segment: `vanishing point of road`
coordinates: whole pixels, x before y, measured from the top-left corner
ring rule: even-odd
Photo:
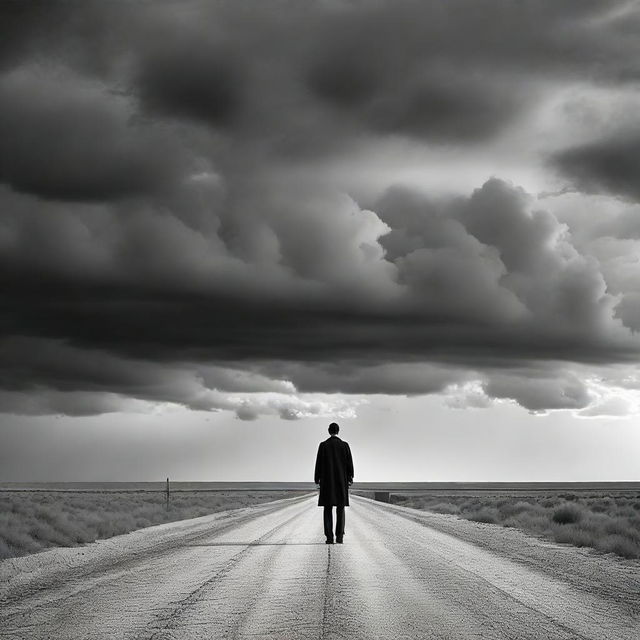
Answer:
[[[640,563],[542,541],[514,531],[378,503],[354,495],[347,515],[345,545],[325,545],[316,495],[309,495],[142,530],[85,547],[59,549],[0,563],[0,640],[77,640],[306,639],[418,640],[422,639],[557,640],[638,640],[640,636]]]

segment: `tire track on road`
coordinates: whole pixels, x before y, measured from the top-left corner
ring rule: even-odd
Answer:
[[[63,570],[63,575],[57,574],[47,579],[15,589],[10,593],[4,594],[0,599],[0,624],[10,620],[13,614],[2,614],[1,611],[15,604],[25,604],[29,598],[40,595],[60,586],[61,579],[78,585],[76,590],[47,601],[47,604],[61,603],[95,587],[97,582],[83,585],[81,580],[102,573],[100,584],[117,580],[140,564],[146,564],[153,558],[171,551],[177,546],[183,546],[212,536],[220,537],[232,530],[261,516],[267,516],[282,509],[282,504],[265,503],[254,507],[242,507],[247,512],[237,515],[231,511],[226,522],[215,528],[185,534],[178,540],[173,539],[160,541],[141,550],[134,550],[126,554],[124,558],[115,561],[109,558],[101,559],[90,565],[81,565]],[[307,500],[309,495],[289,499],[288,506]],[[72,548],[77,550],[86,549],[90,553],[92,542],[87,545]],[[112,538],[100,542],[109,542]],[[261,511],[256,513],[253,509]]]
[[[99,557],[94,562],[90,552],[99,553],[104,551],[98,547],[88,548],[86,564],[59,572],[57,580],[54,575],[46,577],[43,582],[35,581],[12,593],[1,601],[3,614],[0,618],[0,637],[7,637],[2,630],[7,630],[11,639],[11,629],[18,629],[28,621],[39,620],[40,625],[63,630],[74,616],[64,617],[64,611],[75,613],[73,603],[99,598],[99,594],[116,590],[118,584],[127,583],[136,573],[151,572],[154,564],[160,566],[170,563],[176,551],[203,540],[219,540],[229,533],[263,518],[269,518],[283,510],[294,508],[310,499],[307,495],[272,504],[268,503],[251,508],[240,514],[230,513],[231,519],[218,526],[204,530],[196,523],[197,530],[188,532],[184,535],[169,533],[170,539],[163,539],[158,544],[143,545],[143,549],[128,550],[124,559],[110,562],[108,558]],[[110,544],[117,539],[112,538],[106,542]],[[144,530],[140,530],[135,534],[145,534]],[[188,527],[191,521],[185,521]]]
[[[157,619],[161,621],[161,626],[157,629],[153,629],[151,635],[147,636],[143,633],[137,638],[149,640],[158,640],[161,634],[170,629],[175,620],[185,613],[187,609],[200,599],[206,590],[211,588],[228,574],[244,557],[254,546],[266,540],[276,532],[304,515],[305,511],[299,511],[282,522],[278,523],[264,534],[248,543],[244,548],[229,559],[222,568],[169,609],[158,614]],[[149,631],[155,623],[150,623],[148,627]]]
[[[476,587],[470,595],[475,597],[459,603],[485,617],[499,602],[496,592],[513,602],[511,618],[515,619],[520,606],[530,612],[531,622],[537,617],[534,627],[541,630],[546,627],[549,637],[560,638],[562,633],[575,640],[639,640],[640,629],[637,621],[629,620],[625,610],[610,602],[605,602],[587,592],[579,592],[571,585],[562,581],[560,576],[551,579],[547,574],[518,564],[494,553],[459,540],[449,534],[433,529],[411,518],[406,518],[412,529],[394,526],[394,538],[404,538],[406,545],[417,547],[416,535],[424,537],[419,546],[429,555],[438,557],[460,574],[467,574],[471,582],[476,581]],[[369,507],[358,514],[372,527],[385,527],[396,513],[364,498],[359,498]],[[418,556],[409,564],[397,546],[390,545],[388,549],[418,577],[427,571],[423,557]],[[486,605],[476,601],[483,590],[481,584],[485,585],[486,596],[494,591],[494,598],[485,597]],[[507,627],[512,621],[504,618],[502,625]],[[489,619],[499,618],[495,609]],[[448,578],[453,577],[452,570],[448,569]],[[456,598],[455,592],[449,597]]]

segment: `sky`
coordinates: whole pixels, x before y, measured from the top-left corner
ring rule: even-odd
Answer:
[[[505,481],[640,480],[640,3],[627,1],[377,0],[292,0],[107,2],[0,3],[0,481],[185,480],[310,480],[318,442],[334,420],[353,450],[357,481]]]

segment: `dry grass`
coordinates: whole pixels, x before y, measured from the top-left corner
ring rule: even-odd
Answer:
[[[469,520],[517,528],[526,532],[559,542],[581,547],[587,547],[626,558],[640,558],[640,495],[619,495],[550,493],[546,495],[526,496],[485,496],[406,494],[392,494],[391,502],[415,508],[448,514],[453,514]]]
[[[54,492],[40,491],[16,492],[0,492],[0,559],[24,555],[57,546],[73,546],[109,537],[156,524],[201,516],[218,511],[237,508],[302,494],[295,491],[251,491],[181,492],[172,494],[168,511],[165,506],[165,495],[159,492]]]

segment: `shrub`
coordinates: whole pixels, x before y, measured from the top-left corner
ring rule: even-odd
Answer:
[[[630,536],[629,524],[627,519],[623,517],[615,517],[609,519],[605,525],[604,529],[608,534],[617,535]]]
[[[466,500],[461,503],[460,508],[461,511],[477,511],[479,507],[480,507],[482,503],[479,499],[474,499],[470,500]]]
[[[607,512],[608,508],[608,506],[604,504],[592,504],[594,505],[590,505],[590,508],[593,512],[598,513],[603,513]]]
[[[578,547],[593,547],[595,543],[595,537],[588,532],[574,527],[569,526],[558,528],[553,532],[553,537],[556,542],[564,543],[568,543]]]
[[[500,513],[505,517],[516,515],[530,510],[535,506],[528,502],[520,501],[514,502],[508,502],[504,504],[499,506]]]
[[[630,559],[640,557],[640,545],[621,535],[617,535],[613,534],[597,540],[595,546],[602,551],[614,553],[620,556]]]
[[[499,522],[500,518],[498,510],[492,507],[484,507],[476,511],[471,513],[465,516],[469,519],[478,522],[484,523],[495,524]]]
[[[558,508],[553,512],[552,519],[555,523],[562,524],[569,524],[579,522],[582,517],[582,513],[579,508],[572,504],[567,504]]]

